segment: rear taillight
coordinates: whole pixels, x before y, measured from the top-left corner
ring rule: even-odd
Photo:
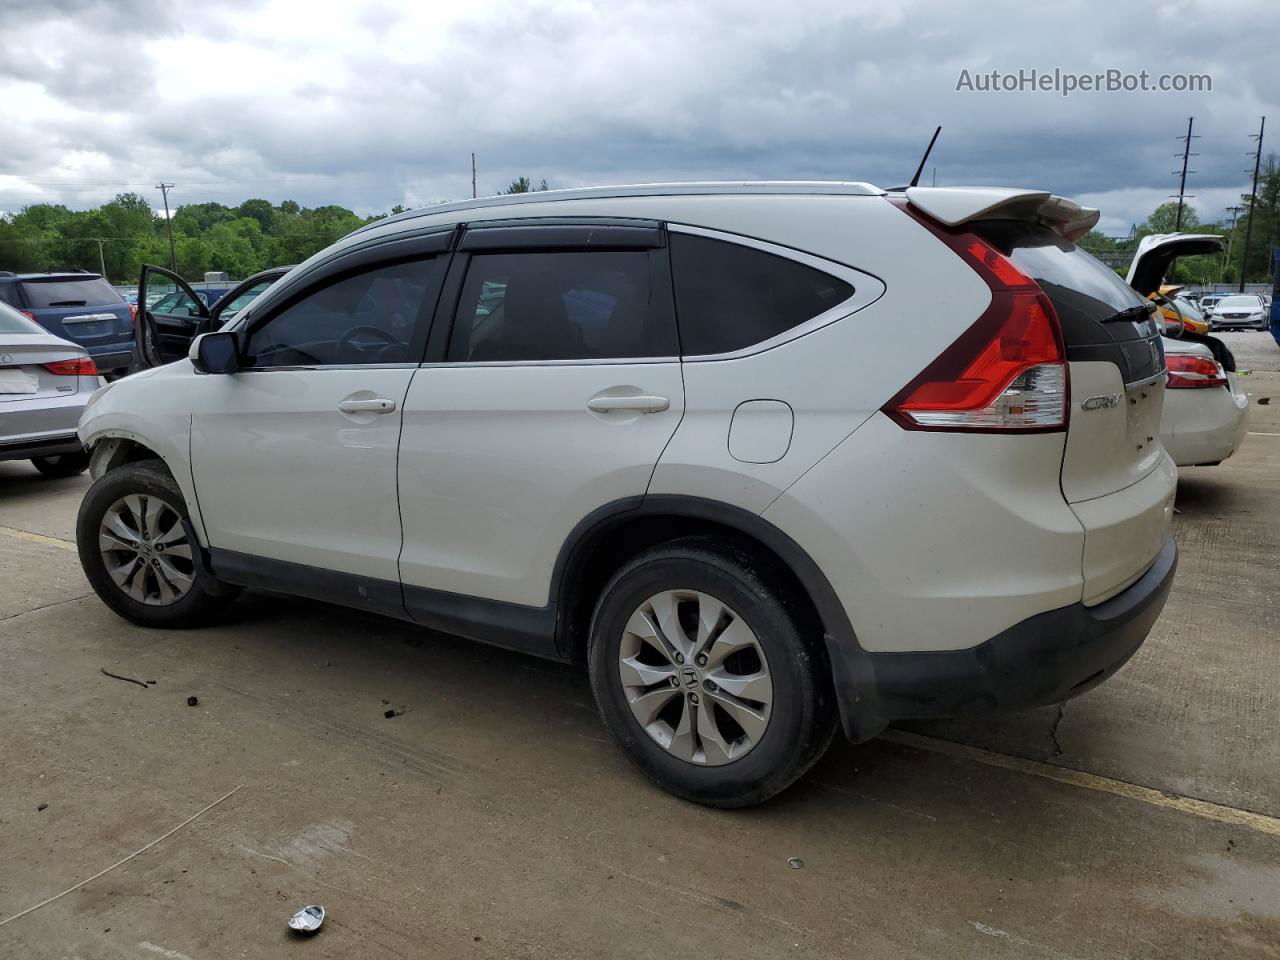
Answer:
[[[1212,358],[1186,355],[1166,354],[1166,361],[1169,375],[1167,389],[1189,389],[1225,386],[1227,381],[1223,367]]]
[[[32,311],[25,310],[21,310],[20,313],[26,317],[34,322],[36,321],[36,317]]]
[[[90,357],[81,357],[74,359],[59,361],[43,364],[44,369],[58,376],[97,376],[98,372],[94,360]]]
[[[136,321],[137,312],[137,308],[135,304],[129,303],[128,305],[132,322]]]
[[[943,431],[1024,432],[1062,431],[1067,426],[1068,378],[1062,334],[1054,307],[1038,285],[991,245],[973,232],[950,232],[908,206],[903,209],[942,240],[986,282],[991,292],[991,303],[980,318],[882,409],[885,413],[906,429]]]

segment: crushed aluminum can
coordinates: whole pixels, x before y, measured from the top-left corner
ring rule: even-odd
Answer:
[[[324,921],[326,914],[323,906],[315,905],[308,905],[295,913],[288,921],[288,925],[292,931],[304,934],[312,934],[318,931]]]

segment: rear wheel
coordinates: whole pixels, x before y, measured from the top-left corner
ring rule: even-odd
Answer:
[[[77,522],[77,545],[82,566],[93,589],[106,604],[123,618],[143,626],[186,627],[204,624],[239,592],[219,582],[205,569],[181,493],[175,481],[158,461],[141,461],[111,470],[91,486],[81,505]]]
[[[31,462],[35,468],[45,476],[54,478],[69,477],[83,472],[89,465],[90,458],[88,453],[82,451],[69,453],[32,458]]]
[[[762,802],[789,786],[820,758],[834,733],[834,715],[822,654],[800,628],[796,605],[752,556],[709,539],[693,538],[653,548],[631,561],[608,583],[596,608],[590,639],[590,673],[596,700],[608,730],[629,758],[658,785],[681,797],[711,806],[738,807]]]

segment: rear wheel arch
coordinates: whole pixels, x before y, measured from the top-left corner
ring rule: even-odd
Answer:
[[[808,628],[821,633],[828,661],[826,674],[833,676],[846,732],[857,732],[858,739],[864,739],[863,727],[845,710],[855,691],[840,688],[852,683],[871,689],[870,666],[840,601],[826,576],[803,548],[773,524],[748,511],[718,501],[678,495],[654,495],[623,500],[598,509],[577,525],[562,549],[553,574],[552,597],[557,606],[556,641],[561,656],[581,663],[585,660],[591,616],[600,591],[619,568],[635,555],[658,544],[702,535],[749,555],[754,563],[767,565],[766,576],[783,581],[796,606],[795,614]]]

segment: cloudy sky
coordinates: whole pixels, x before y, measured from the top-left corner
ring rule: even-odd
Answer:
[[[1280,152],[1280,4],[1270,0],[1174,0],[1170,2],[948,3],[917,0],[688,0],[669,3],[638,0],[390,0],[349,4],[311,0],[0,0],[0,212],[42,201],[85,207],[133,189],[159,202],[158,181],[174,182],[173,201],[237,203],[247,197],[344,204],[364,214],[470,195],[470,151],[478,153],[480,194],[497,192],[520,173],[561,186],[677,179],[864,179],[888,187],[908,179],[935,124],[944,130],[930,163],[940,184],[991,183],[1046,188],[1102,207],[1106,231],[1121,234],[1176,189],[1178,137],[1193,114],[1198,135],[1189,186],[1203,217],[1216,220],[1247,186],[1247,155],[1261,115],[1270,114],[1272,144]],[[1210,74],[1211,93],[957,92],[960,75],[1020,69]]]

